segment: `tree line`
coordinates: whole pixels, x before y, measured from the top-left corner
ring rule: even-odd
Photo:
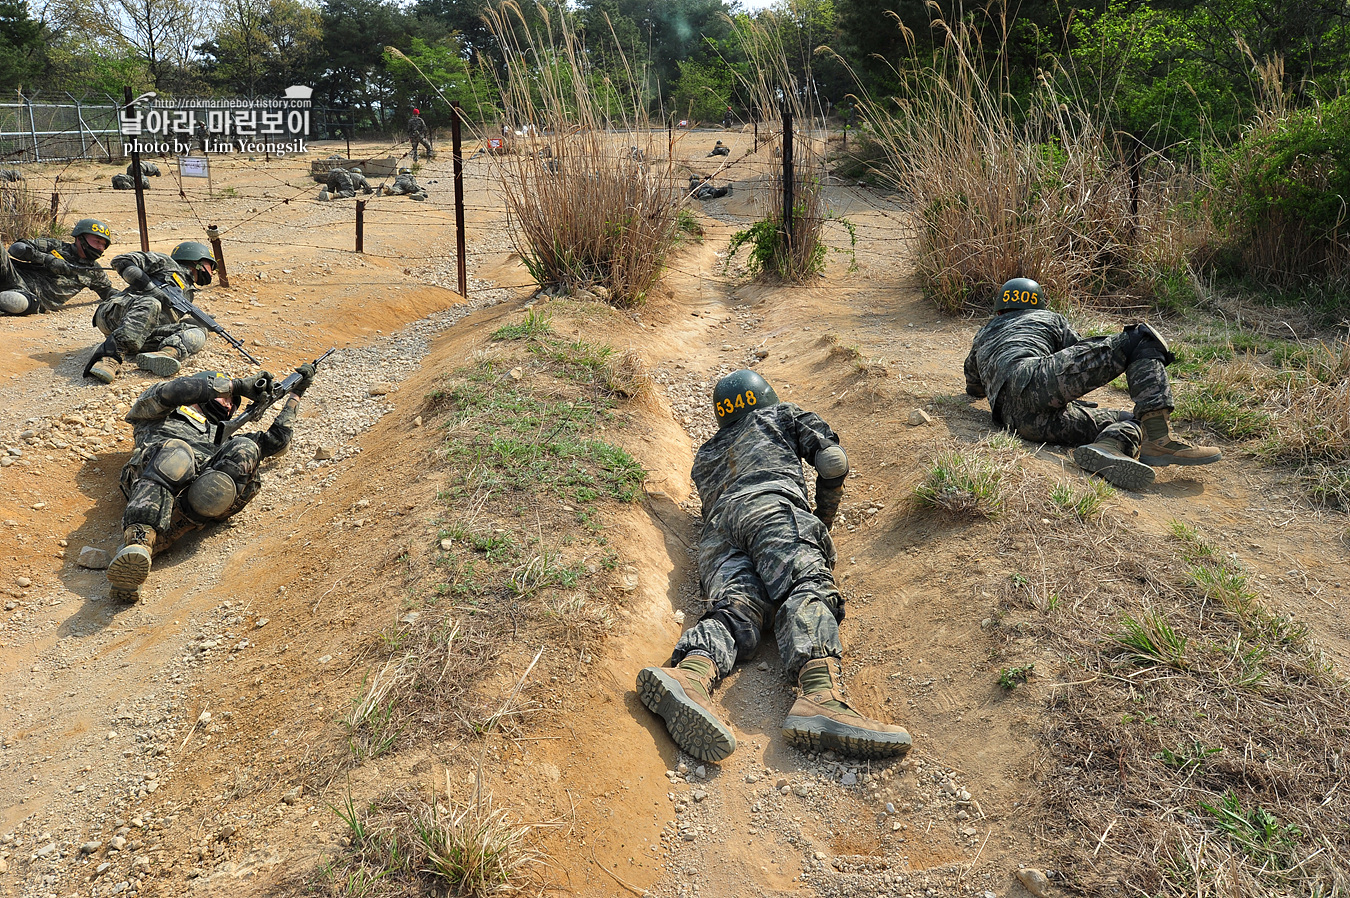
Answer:
[[[749,11],[733,0],[555,0],[518,5],[517,21],[542,30],[564,15],[584,41],[594,78],[640,91],[650,110],[663,118],[743,122],[751,113],[743,89],[747,55],[735,39],[734,18],[754,19],[777,32],[800,91],[809,92],[814,106],[845,120],[856,96],[905,96],[913,69],[949,41],[949,23],[970,23],[984,35],[983,46],[1017,93],[1029,94],[1045,79],[1064,81],[1077,95],[1092,97],[1116,127],[1157,148],[1193,139],[1234,138],[1273,88],[1295,106],[1338,96],[1350,86],[1350,2],[1344,0],[1036,0],[972,10],[955,0],[779,0],[766,10]],[[291,84],[311,84],[318,104],[348,110],[358,129],[396,128],[411,105],[421,105],[434,125],[442,105],[414,64],[444,93],[488,119],[496,116],[494,74],[502,69],[501,48],[486,19],[487,0],[152,0],[0,0],[0,87],[86,96],[120,95],[124,85],[169,96],[276,96]]]

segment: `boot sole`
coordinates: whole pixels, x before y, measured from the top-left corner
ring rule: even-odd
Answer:
[[[802,751],[819,752],[831,750],[844,755],[867,759],[895,757],[907,753],[912,745],[912,738],[908,732],[884,733],[843,723],[832,718],[818,715],[809,717],[791,716],[786,718],[782,731],[784,737],[790,744]]]
[[[1137,490],[1154,483],[1155,473],[1150,465],[1142,461],[1106,453],[1090,445],[1085,445],[1073,449],[1073,459],[1081,469],[1098,475],[1112,485],[1131,490]]]
[[[128,547],[119,552],[110,563],[106,573],[108,582],[114,590],[135,591],[147,580],[151,567],[151,554],[142,547]]]
[[[716,762],[727,758],[737,746],[734,734],[687,694],[680,683],[657,668],[645,668],[638,674],[637,683],[638,695],[644,706],[663,719],[667,730],[673,740],[682,751],[700,760]]]
[[[1222,460],[1222,453],[1212,457],[1201,459],[1187,459],[1168,456],[1148,456],[1141,452],[1140,460],[1154,467],[1163,467],[1172,465],[1185,466],[1198,466],[1212,463]]]
[[[181,369],[182,365],[179,360],[168,356],[153,354],[141,354],[136,357],[135,362],[138,368],[149,371],[157,376],[164,377],[176,375]]]
[[[124,604],[135,604],[139,602],[140,598],[140,588],[124,589],[116,587],[111,587],[109,595],[110,600],[116,602]]]
[[[111,384],[116,379],[116,373],[96,366],[90,369],[88,376],[97,381],[107,384]]]

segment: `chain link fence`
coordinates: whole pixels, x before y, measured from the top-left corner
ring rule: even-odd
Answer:
[[[53,101],[20,95],[17,102],[0,103],[0,164],[65,161],[83,159],[111,161],[122,157],[122,142],[118,122],[118,104],[111,96],[101,100],[85,101],[69,98]]]

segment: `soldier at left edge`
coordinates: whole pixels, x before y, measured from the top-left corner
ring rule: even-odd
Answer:
[[[0,246],[0,313],[17,316],[57,311],[82,290],[90,289],[103,301],[108,300],[114,291],[106,272],[95,263],[112,242],[111,230],[107,224],[97,219],[86,218],[76,222],[69,240],[46,237],[35,237],[18,240],[6,250]]]

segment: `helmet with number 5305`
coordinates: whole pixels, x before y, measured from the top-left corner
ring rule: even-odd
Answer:
[[[1037,282],[1029,278],[1019,277],[1007,281],[996,295],[994,303],[996,313],[1015,310],[1038,309],[1043,307],[1041,287]]]
[[[780,400],[771,385],[758,373],[749,369],[740,369],[720,379],[715,387],[713,396],[715,417],[720,428],[725,428],[741,420],[755,411],[778,404]]]

